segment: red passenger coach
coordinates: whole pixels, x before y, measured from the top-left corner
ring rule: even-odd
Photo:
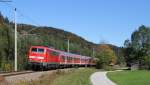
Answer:
[[[64,52],[65,51],[55,50],[55,49],[44,46],[32,46],[29,51],[28,59],[29,63],[29,64],[32,68],[33,69],[37,69],[35,70],[42,69],[58,68],[70,67],[75,66],[94,66],[95,64],[95,59],[94,59],[90,57],[80,55]]]

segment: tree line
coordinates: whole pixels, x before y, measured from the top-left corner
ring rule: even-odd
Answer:
[[[127,64],[129,67],[135,64],[137,64],[138,65],[140,69],[146,69],[150,70],[150,27],[147,27],[143,25],[141,26],[136,30],[132,33],[131,38],[132,39],[129,39],[125,40],[124,44],[125,48],[125,57]]]

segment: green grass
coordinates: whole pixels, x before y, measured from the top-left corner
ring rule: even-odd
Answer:
[[[107,75],[110,79],[119,85],[150,85],[150,71],[146,71],[142,70],[144,71],[127,71],[113,72],[109,72]]]
[[[93,69],[80,69],[78,70],[77,70],[73,72],[68,74],[62,75],[58,77],[54,80],[53,85],[91,85],[90,82],[90,75],[97,70]]]

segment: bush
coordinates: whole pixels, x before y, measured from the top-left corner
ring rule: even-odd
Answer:
[[[116,69],[112,68],[114,67],[112,66],[105,65],[107,66],[103,66],[103,69],[108,71],[112,71]]]
[[[96,69],[101,69],[102,67],[102,65],[99,60],[98,62],[97,60],[96,65]]]
[[[99,61],[96,63],[96,69],[103,69],[109,71],[115,70],[113,67],[113,66],[106,64],[103,63]]]
[[[144,59],[144,65],[145,69],[150,70],[150,56],[145,56]]]
[[[8,72],[13,71],[13,63],[11,62],[3,62],[2,61],[1,66],[2,71],[4,71]]]

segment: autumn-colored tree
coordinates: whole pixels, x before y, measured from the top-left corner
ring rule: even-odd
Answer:
[[[98,52],[97,57],[99,59],[98,63],[100,67],[111,65],[115,65],[117,60],[117,58],[114,51],[106,44],[102,44],[98,46],[97,49],[97,54]]]

